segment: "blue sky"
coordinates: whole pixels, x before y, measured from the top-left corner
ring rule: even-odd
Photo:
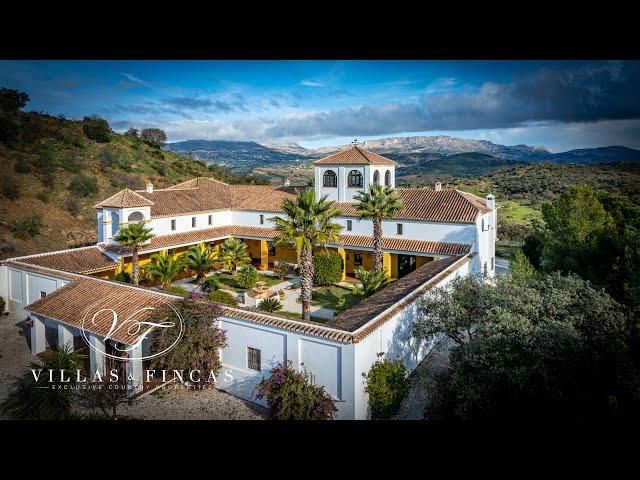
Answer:
[[[0,85],[25,91],[32,97],[27,109],[78,118],[95,113],[108,119],[116,132],[131,127],[159,127],[166,131],[170,141],[193,139],[245,140],[284,143],[295,142],[307,147],[341,144],[357,139],[415,135],[448,135],[489,140],[506,145],[521,144],[544,146],[554,151],[618,144],[640,149],[640,62],[595,61],[0,61]]]

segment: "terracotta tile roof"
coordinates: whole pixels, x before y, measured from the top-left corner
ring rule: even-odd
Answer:
[[[468,193],[455,190],[445,189],[438,191],[425,188],[398,188],[396,190],[402,200],[404,208],[394,219],[421,220],[457,223],[474,223],[478,214],[489,212],[485,204],[485,200]],[[343,216],[357,216],[355,204],[346,202],[335,204]]]
[[[180,301],[180,297],[164,295],[147,289],[131,287],[112,282],[88,278],[76,279],[43,298],[32,303],[26,307],[27,311],[76,327],[81,327],[83,317],[88,314],[92,315],[102,308],[114,310],[120,319],[125,319],[143,308],[151,307],[157,310],[169,308],[167,303],[176,303]],[[109,332],[113,318],[110,313],[105,312],[96,317],[95,323],[85,322],[85,329],[99,335],[104,336]],[[114,331],[113,338],[124,343],[131,344],[137,340],[137,336],[127,334],[127,328],[121,328]],[[137,321],[145,321],[153,317],[158,312],[144,311],[134,316]]]
[[[12,259],[8,259],[1,262],[0,261],[0,265],[4,265],[28,272],[46,275],[48,276],[66,280],[72,280],[78,277],[74,274],[68,273],[63,271],[46,267],[24,263]]]
[[[24,263],[34,265],[75,273],[89,273],[114,268],[118,266],[118,262],[105,255],[98,245],[93,246],[35,255],[15,258],[14,260]]]
[[[239,210],[252,210],[278,212],[282,211],[282,203],[285,198],[294,199],[296,194],[300,189],[300,187],[281,187],[254,185],[235,185],[230,187],[231,191],[231,200],[232,208]]]
[[[446,255],[460,255],[468,253],[471,245],[459,243],[438,242],[389,237],[382,237],[382,248],[385,250],[392,250],[409,251],[425,253],[432,253]],[[346,246],[366,248],[373,248],[373,240],[372,236],[358,235],[346,235],[341,235],[340,244]]]
[[[469,257],[453,256],[443,260],[430,262],[392,283],[388,286],[346,311],[339,314],[327,323],[327,326],[356,333],[356,339],[361,340],[400,310],[453,271],[450,267],[455,266],[455,270],[468,261]],[[366,325],[366,331],[355,331]],[[393,310],[387,311],[394,306]],[[398,305],[394,304],[403,301]]]
[[[96,208],[107,207],[122,208],[152,206],[153,202],[134,191],[129,189],[124,189],[108,198],[93,206]]]
[[[356,146],[354,146],[347,149],[312,162],[316,165],[360,164],[375,165],[397,165],[397,162],[370,151],[365,150]]]

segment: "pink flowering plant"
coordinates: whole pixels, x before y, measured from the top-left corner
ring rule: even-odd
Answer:
[[[221,313],[220,307],[216,304],[208,301],[204,295],[192,294],[177,305],[177,310],[184,321],[184,331],[182,339],[164,355],[154,358],[150,366],[154,369],[187,370],[198,370],[217,374],[222,367],[219,351],[227,345],[226,333],[215,325],[215,320]],[[152,351],[163,351],[175,342],[179,329],[172,328],[164,329],[152,340]],[[171,316],[176,317],[175,312],[171,312]],[[170,319],[179,322],[177,318]]]
[[[334,400],[325,390],[322,386],[311,385],[307,380],[306,372],[301,373],[293,368],[292,363],[288,361],[279,363],[271,370],[270,376],[262,380],[258,385],[257,399],[266,398],[268,403],[269,417],[276,420],[326,420],[333,419],[337,411]]]

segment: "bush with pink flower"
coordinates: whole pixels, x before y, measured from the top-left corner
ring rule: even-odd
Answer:
[[[257,399],[266,399],[268,403],[269,417],[276,420],[326,420],[333,419],[337,411],[334,400],[325,390],[322,386],[311,385],[307,380],[306,372],[300,372],[293,368],[292,363],[288,361],[279,363],[270,371],[270,376],[262,380],[258,385]]]

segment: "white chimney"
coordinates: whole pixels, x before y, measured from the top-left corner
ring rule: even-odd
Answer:
[[[146,192],[148,193],[152,193],[153,191],[153,184],[151,183],[147,183],[146,186]]]
[[[439,191],[442,190],[442,186],[441,182],[436,182],[435,185],[435,191]]]
[[[284,187],[289,187],[290,185],[290,180],[288,179],[284,179]]]
[[[494,195],[490,194],[489,193],[486,197],[486,205],[488,209],[493,210],[495,209],[495,199]]]

